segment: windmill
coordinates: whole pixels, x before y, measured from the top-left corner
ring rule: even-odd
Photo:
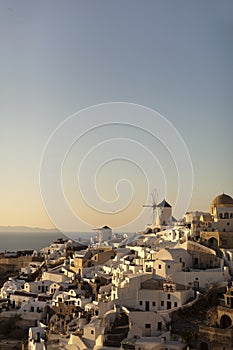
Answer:
[[[144,204],[143,207],[148,207],[152,208],[152,224],[150,225],[153,225],[155,221],[155,214],[157,206],[157,200],[158,194],[156,189],[154,189],[151,194],[151,204]]]

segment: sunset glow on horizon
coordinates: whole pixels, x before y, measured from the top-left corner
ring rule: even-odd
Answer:
[[[23,226],[52,228],[56,225],[46,211],[40,188],[40,169],[46,144],[60,125],[77,112],[95,105],[113,102],[121,102],[138,105],[156,111],[174,127],[183,139],[191,158],[194,176],[192,197],[188,210],[209,211],[211,201],[220,193],[233,194],[232,132],[233,128],[232,110],[233,71],[232,67],[233,57],[232,38],[233,2],[228,0],[218,1],[149,1],[145,3],[136,0],[111,2],[106,0],[99,2],[80,1],[58,2],[53,0],[49,2],[10,1],[2,0],[0,7],[1,78],[0,131],[1,175],[0,226]],[[90,119],[80,122],[80,129],[84,129],[82,137],[70,145],[61,170],[62,189],[70,209],[89,225],[89,232],[93,227],[107,225],[118,228],[126,225],[127,231],[139,231],[152,221],[152,208],[145,208],[142,219],[135,223],[134,219],[139,215],[145,203],[151,203],[150,193],[155,189],[158,193],[157,202],[165,198],[174,207],[177,199],[179,184],[179,170],[173,158],[162,141],[147,133],[145,117],[145,130],[136,127],[143,119],[135,114],[135,125],[105,125],[105,116],[96,116],[102,126],[85,132]],[[54,204],[67,226],[67,230],[87,231],[86,224],[78,226],[67,218],[65,211],[59,212],[59,204],[54,200]],[[51,183],[58,181],[48,167],[48,178]],[[157,160],[149,154],[152,149],[155,153]],[[82,164],[83,171],[79,177],[78,169]],[[52,195],[56,188],[48,185]],[[113,163],[109,161],[112,154],[116,157]],[[87,205],[93,198],[93,207]],[[58,155],[53,151],[53,161]],[[133,117],[127,114],[124,119]],[[66,134],[68,141],[71,134]],[[99,198],[94,195],[95,190]]]

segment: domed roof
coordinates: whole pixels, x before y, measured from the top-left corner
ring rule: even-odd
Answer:
[[[233,205],[233,198],[230,196],[223,193],[224,194],[219,195],[212,201],[212,205],[214,206],[221,205]]]

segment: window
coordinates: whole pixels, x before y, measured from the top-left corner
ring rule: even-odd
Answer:
[[[152,306],[156,306],[156,302],[152,302]]]
[[[177,302],[174,302],[174,307],[177,307]]]
[[[145,328],[149,329],[148,328],[150,329],[151,328],[151,324],[145,324]]]
[[[182,262],[182,258],[179,258],[179,261]]]
[[[161,306],[164,306],[164,301],[161,301]]]
[[[229,213],[225,213],[224,216],[225,219],[229,219]]]
[[[91,334],[93,335],[94,334],[94,330],[91,330]]]
[[[143,302],[141,301],[138,302],[140,303],[138,304],[143,305]]]
[[[171,295],[169,294],[167,294],[167,299],[170,299],[171,297]]]
[[[230,224],[228,221],[227,223],[228,227]]]
[[[161,331],[162,329],[162,324],[163,323],[159,322],[157,324],[158,331]]]
[[[168,265],[168,269],[170,269],[170,265]]]
[[[230,216],[230,218],[233,218],[233,213],[231,213]]]
[[[161,265],[159,265],[158,268],[161,269]]]

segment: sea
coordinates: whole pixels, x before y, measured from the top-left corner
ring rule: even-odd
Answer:
[[[67,236],[61,233],[57,232],[31,232],[33,233],[27,232],[0,232],[0,252],[10,251],[10,252],[14,251],[25,250],[38,250],[44,247],[48,246],[59,238],[68,239],[72,239],[81,243],[84,242],[89,242],[92,237],[96,236],[96,232],[87,232],[69,233]]]

